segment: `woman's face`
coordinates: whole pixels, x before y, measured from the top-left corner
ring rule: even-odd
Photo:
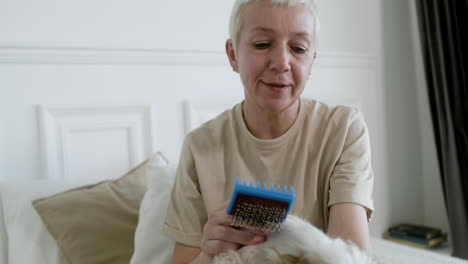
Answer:
[[[269,1],[257,1],[247,6],[244,13],[243,22],[235,55],[231,43],[227,41],[227,51],[233,69],[240,74],[241,80],[244,86],[245,96],[245,104],[263,109],[269,112],[281,112],[296,102],[303,90],[311,70],[315,55],[312,45],[313,41],[314,19],[312,13],[304,6],[288,8],[270,5]]]

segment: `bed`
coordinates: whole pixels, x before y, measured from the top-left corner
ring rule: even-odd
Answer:
[[[162,227],[171,187],[175,178],[176,164],[169,161],[163,153],[157,152],[121,177],[101,181],[56,179],[0,182],[0,263],[20,264],[25,263],[48,264],[75,263],[169,263],[174,243],[162,235],[160,231]],[[373,252],[382,263],[468,263],[465,261],[427,250],[412,248],[387,241],[377,237],[371,237]]]

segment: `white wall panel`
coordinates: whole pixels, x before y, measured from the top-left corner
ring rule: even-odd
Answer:
[[[188,100],[184,102],[184,113],[185,129],[185,133],[188,133],[194,129],[198,127],[205,122],[215,117],[225,111],[232,108],[236,104],[242,101],[242,98],[231,98],[220,97],[214,98],[205,99],[201,101]]]
[[[6,164],[5,164],[7,160],[6,155],[6,151],[0,151],[0,180],[7,180]],[[3,131],[5,131],[5,127],[6,127],[1,121],[0,123],[0,149],[2,150],[6,149],[6,145],[5,142],[6,138]],[[3,118],[0,113],[0,121],[4,120],[3,119]]]
[[[228,19],[232,0],[214,0],[194,1],[190,0],[176,1],[143,1],[107,0],[95,1],[91,0],[75,1],[46,0],[42,1],[22,0],[1,0],[0,5],[0,46],[44,46],[56,48],[65,47],[121,48],[194,50],[214,50],[223,51],[227,32]]]
[[[41,141],[44,173],[42,177],[51,179],[64,178],[77,178],[101,179],[118,177],[147,158],[153,151],[152,110],[150,106],[78,107],[54,107],[40,106],[38,108],[40,137]]]
[[[350,53],[375,54],[379,54],[379,48],[380,42],[379,33],[381,25],[380,21],[381,17],[379,6],[381,1],[369,0],[354,0],[350,1],[342,0],[316,0],[321,24],[321,32],[319,40],[319,50]]]

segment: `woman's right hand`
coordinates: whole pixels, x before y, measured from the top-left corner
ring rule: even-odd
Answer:
[[[227,214],[226,209],[229,202],[225,202],[219,209],[212,212],[208,216],[207,222],[204,227],[201,243],[201,250],[210,257],[213,257],[218,254],[230,250],[236,250],[245,245],[251,245],[260,243],[265,241],[266,238],[264,232],[256,232],[244,231],[235,229],[231,226],[233,222],[233,216]]]

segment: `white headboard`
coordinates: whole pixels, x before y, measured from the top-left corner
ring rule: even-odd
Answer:
[[[88,106],[77,107],[63,106],[46,106],[42,105],[37,108],[38,114],[42,162],[45,177],[53,179],[62,178],[84,178],[98,180],[117,177],[138,164],[154,152],[155,146],[153,134],[154,128],[154,114],[151,105],[119,106],[98,106],[94,107]]]
[[[8,7],[0,9],[0,179],[75,178],[100,179],[117,177],[157,150],[163,151],[172,163],[177,163],[185,134],[206,120],[242,101],[243,91],[238,75],[233,72],[224,53],[224,45],[228,35],[228,18],[233,1],[167,1],[139,2],[117,1],[78,1],[73,9],[60,2],[47,0],[40,3],[11,1]],[[382,154],[383,136],[383,88],[381,84],[380,40],[380,8],[378,1],[364,0],[352,4],[345,0],[335,1],[317,0],[323,28],[317,59],[304,95],[335,104],[355,105],[364,113],[370,130],[374,157],[374,170],[385,179]],[[385,180],[376,185],[376,193],[387,195],[380,186],[385,186]],[[37,11],[42,16],[33,16]]]

